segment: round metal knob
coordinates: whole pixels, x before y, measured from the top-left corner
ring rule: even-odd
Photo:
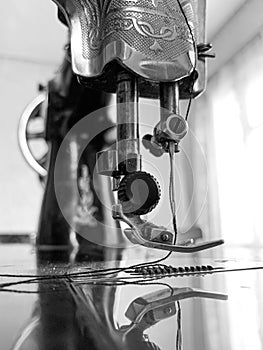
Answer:
[[[171,114],[165,121],[160,121],[162,122],[158,123],[155,129],[155,137],[157,141],[162,143],[163,140],[167,140],[165,141],[172,140],[176,142],[177,142],[181,141],[188,131],[188,124],[186,120],[182,117],[179,115],[175,114]]]
[[[160,187],[158,183],[155,178],[151,175],[145,172],[136,172],[131,174],[126,175],[122,180],[119,186],[118,193],[118,198],[122,205],[123,211],[126,214],[144,215],[150,212],[155,208],[159,201],[160,197]]]

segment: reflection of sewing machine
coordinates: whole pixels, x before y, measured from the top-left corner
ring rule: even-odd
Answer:
[[[171,349],[182,349],[183,336],[194,337],[193,334],[185,332],[185,326],[192,321],[186,316],[182,317],[183,308],[179,302],[183,300],[192,300],[195,304],[195,298],[204,300],[225,301],[229,299],[226,294],[205,291],[189,287],[179,288],[170,287],[161,288],[157,285],[141,286],[138,293],[138,284],[121,287],[114,284],[114,277],[111,286],[105,286],[103,278],[95,284],[89,284],[87,276],[84,278],[75,274],[74,278],[68,278],[57,275],[52,277],[52,273],[49,280],[43,279],[38,282],[38,296],[32,316],[27,325],[18,338],[13,349],[22,350],[27,349],[81,349],[90,348],[98,350],[105,349],[136,349],[140,350],[151,349],[161,349],[160,329],[163,322],[168,321],[171,326],[172,334],[166,327],[165,334],[167,338],[174,339],[176,333],[176,347],[167,347]],[[119,311],[113,306],[119,303],[118,299],[122,299],[122,306]],[[150,329],[154,329],[157,336],[153,343]],[[133,300],[129,302],[129,292],[127,293],[127,287],[131,292]],[[39,268],[41,272],[41,258],[39,257]],[[116,292],[123,288],[123,294]],[[125,320],[119,321],[119,314]],[[177,317],[177,325],[174,321],[173,317]],[[82,279],[83,284],[77,284]],[[145,286],[149,293],[145,293]],[[45,266],[45,272],[49,269]],[[63,269],[63,265],[57,268]]]
[[[204,298],[222,300],[227,300],[227,296],[224,294],[215,293],[189,288],[174,288],[171,290],[167,289],[157,292],[152,293],[136,299],[130,304],[126,312],[126,317],[132,321],[132,325],[126,329],[137,326],[144,320],[151,320],[151,324],[149,323],[147,328],[156,323],[167,318],[172,316],[176,314],[176,307],[175,303],[181,300],[193,298]]]
[[[123,326],[121,330],[123,333],[125,338],[129,339],[140,334],[141,339],[149,339],[145,332],[152,327],[165,320],[177,315],[178,324],[177,325],[177,343],[182,342],[181,325],[181,309],[180,302],[181,300],[197,298],[208,299],[221,300],[223,301],[228,299],[228,295],[224,294],[211,292],[189,288],[174,288],[155,291],[149,294],[139,297],[132,301],[126,311],[125,315],[131,322],[131,324],[127,326]],[[179,350],[182,347],[178,346]]]
[[[175,155],[180,149],[180,142],[187,133],[188,129],[187,119],[192,99],[196,97],[204,91],[206,83],[206,56],[211,46],[205,42],[205,22],[206,0],[87,0],[54,0],[59,9],[59,18],[70,28],[70,41],[68,57],[59,73],[48,86],[48,110],[46,124],[46,138],[50,145],[47,180],[40,224],[38,241],[40,245],[55,245],[61,247],[69,246],[69,232],[72,228],[82,235],[83,227],[91,232],[93,242],[102,242],[103,230],[107,216],[103,199],[97,197],[94,172],[112,179],[112,189],[118,193],[118,203],[113,206],[113,218],[124,222],[131,227],[125,230],[126,236],[134,243],[163,250],[190,253],[210,248],[222,244],[222,240],[191,245],[178,243],[177,238],[174,169]],[[167,152],[170,157],[170,201],[174,233],[140,218],[154,209],[160,200],[160,192],[158,183],[152,175],[143,171],[140,150],[140,138],[138,105],[140,97],[160,99],[160,122],[153,128],[152,134],[143,136],[143,143],[157,158]],[[117,143],[106,150],[105,131],[111,127],[104,112],[94,121],[83,121],[83,117],[107,104],[107,93],[116,93],[117,107]],[[43,164],[47,161],[42,156],[40,168],[28,151],[27,142],[22,142],[28,158],[35,167],[45,175]],[[180,113],[180,99],[189,99],[189,107],[184,118]],[[37,101],[30,112],[36,111],[44,99]],[[72,130],[78,124],[83,133],[77,134]],[[23,136],[30,136],[25,121]],[[80,200],[77,199],[77,189],[80,193]],[[69,59],[72,65],[73,75]]]

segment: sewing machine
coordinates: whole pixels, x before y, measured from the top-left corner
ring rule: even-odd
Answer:
[[[26,108],[21,119],[19,131],[20,146],[26,159],[38,173],[45,187],[37,240],[38,249],[68,249],[70,245],[70,232],[77,231],[80,245],[87,238],[89,242],[85,246],[93,247],[105,241],[105,233],[108,238],[108,247],[115,232],[120,231],[119,221],[125,222],[130,227],[121,230],[132,243],[170,252],[193,253],[221,245],[223,240],[198,243],[193,239],[184,240],[179,237],[176,216],[175,185],[175,158],[180,149],[180,142],[188,133],[188,118],[192,100],[204,92],[206,85],[206,59],[213,56],[209,53],[212,46],[206,42],[206,0],[54,0],[58,7],[58,17],[69,29],[69,44],[65,47],[66,57],[59,71],[47,87],[41,87],[41,95]],[[140,149],[140,141],[156,158],[157,168],[159,158],[168,153],[170,160],[169,191],[173,231],[148,221],[143,216],[154,210],[159,202],[161,194],[158,182],[153,176],[143,170],[143,161]],[[160,120],[152,129],[152,133],[140,136],[139,99],[143,97],[160,100]],[[114,127],[103,107],[107,106],[110,93],[116,95],[116,142],[107,142],[107,131]],[[28,141],[44,137],[48,144],[48,152],[36,160]],[[45,125],[41,131],[29,132],[30,121],[43,118]],[[186,115],[181,115],[180,100],[189,100]],[[99,110],[96,118],[85,118]],[[113,202],[112,193],[116,193],[117,202]],[[102,199],[98,194],[97,188],[102,189]]]

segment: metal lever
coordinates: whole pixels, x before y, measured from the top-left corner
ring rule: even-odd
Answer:
[[[131,230],[124,230],[124,232],[127,237],[131,242],[142,245],[149,248],[158,249],[167,251],[171,252],[184,253],[193,253],[216,247],[220,245],[224,244],[224,240],[220,240],[210,241],[193,245],[193,246],[178,245],[174,245],[171,243],[164,243],[156,241],[152,241],[144,238],[142,228],[145,232],[145,229],[153,230],[159,228],[149,224],[147,226],[147,222],[142,221],[139,216],[134,215],[129,217],[123,213],[122,206],[119,204],[113,206],[113,218],[124,222],[130,226]],[[163,235],[167,234],[168,239],[170,234],[172,233],[163,229],[159,229]]]

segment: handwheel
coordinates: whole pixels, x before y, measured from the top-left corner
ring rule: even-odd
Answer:
[[[18,128],[18,141],[20,149],[24,158],[29,165],[33,170],[37,172],[41,180],[46,177],[47,173],[48,146],[45,140],[45,103],[47,100],[47,95],[43,93],[38,96],[31,102],[27,106],[23,112],[20,118]]]

